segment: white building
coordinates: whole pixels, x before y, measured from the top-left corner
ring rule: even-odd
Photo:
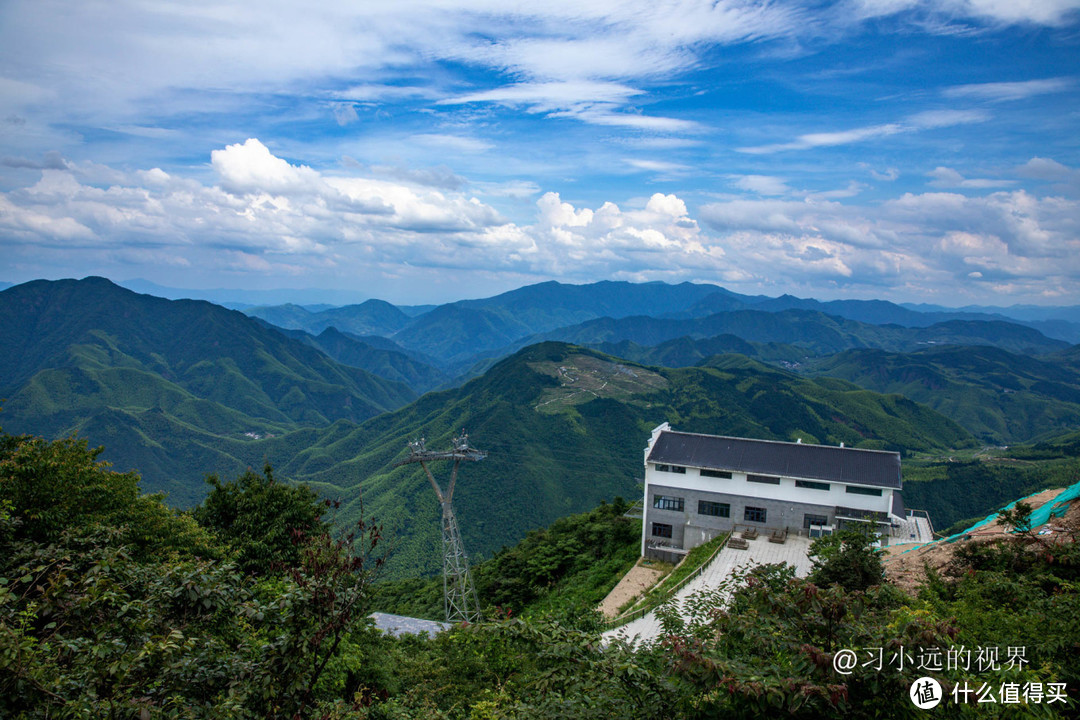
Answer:
[[[902,484],[900,454],[895,452],[675,432],[666,422],[653,430],[645,455],[645,473],[642,554],[672,560],[726,530],[750,528],[815,534],[858,524],[864,527],[868,524],[887,538],[910,533],[915,524],[907,518],[901,497]]]

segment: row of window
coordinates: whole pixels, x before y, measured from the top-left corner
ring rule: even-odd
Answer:
[[[743,519],[747,522],[764,522],[768,521],[768,513],[764,507],[752,507],[747,505],[743,513]],[[652,527],[652,534],[653,538],[671,538],[672,534],[672,526],[667,522],[653,522]],[[731,511],[731,507],[726,503],[711,503],[723,507],[724,513],[721,517],[728,517]],[[710,515],[713,513],[702,513],[702,515]]]
[[[766,523],[767,515],[766,508],[746,507],[744,511],[744,520],[748,522]],[[672,538],[673,526],[666,523],[652,522],[652,536],[662,538]],[[828,525],[829,520],[827,516],[811,514],[804,514],[803,529],[810,529],[811,525],[819,526]],[[728,517],[730,509],[729,504],[713,503],[708,504],[723,507],[723,517]],[[700,514],[714,514],[704,512]],[[700,501],[704,504],[709,501]]]
[[[730,517],[730,505],[725,503],[701,500],[698,503],[698,514],[719,517]],[[657,509],[677,511],[681,512],[685,509],[684,498],[657,494],[654,494],[653,507]]]
[[[830,483],[806,480],[795,480],[795,486],[801,488],[825,491],[829,491],[831,487]],[[755,483],[780,485],[781,477],[755,474],[746,474],[746,481]],[[856,494],[881,497],[882,493],[881,488],[871,488],[855,486],[846,486],[846,492],[850,494]],[[704,469],[700,469],[700,476],[727,479],[732,479],[732,472]],[[657,464],[655,468],[659,471],[685,474],[687,468],[680,466]]]

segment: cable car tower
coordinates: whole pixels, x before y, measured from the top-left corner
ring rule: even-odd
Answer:
[[[472,580],[466,555],[451,504],[460,462],[464,460],[479,461],[485,458],[485,453],[468,446],[468,436],[463,430],[461,435],[454,439],[452,448],[448,451],[430,451],[426,449],[424,438],[408,443],[410,454],[406,459],[394,463],[394,467],[415,463],[421,464],[436,494],[442,509],[443,569],[444,591],[444,613],[446,622],[477,622],[480,617],[478,598]],[[448,487],[444,494],[428,466],[429,461],[454,460]]]

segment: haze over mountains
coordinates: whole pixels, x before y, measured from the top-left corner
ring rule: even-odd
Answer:
[[[290,305],[251,307],[243,313],[202,301],[163,299],[126,290],[103,278],[25,283],[0,292],[0,341],[11,350],[0,359],[1,424],[7,432],[86,436],[120,469],[138,468],[147,490],[165,490],[176,505],[189,505],[202,497],[207,472],[229,476],[270,461],[280,477],[310,483],[326,496],[344,499],[346,520],[363,510],[385,521],[399,540],[393,573],[432,572],[438,538],[437,509],[422,474],[414,468],[392,468],[408,441],[423,436],[436,448],[464,428],[489,458],[463,471],[458,512],[468,547],[482,557],[567,513],[588,510],[604,498],[637,496],[641,448],[650,429],[664,420],[684,430],[937,453],[981,443],[1016,443],[1065,434],[1080,426],[1080,358],[1078,347],[997,315],[919,311],[881,302],[742,297],[712,285],[608,282],[579,286],[543,283],[496,296],[427,308],[402,308],[376,300],[335,308]]]

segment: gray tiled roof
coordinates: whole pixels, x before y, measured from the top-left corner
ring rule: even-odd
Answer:
[[[409,634],[414,635],[425,632],[431,635],[435,635],[442,631],[451,627],[450,623],[427,620],[379,612],[374,612],[369,616],[374,620],[376,628],[391,635],[397,636]]]
[[[658,437],[648,457],[649,462],[722,470],[726,470],[893,488],[901,488],[901,466],[899,453],[828,446],[687,433],[664,430]]]

